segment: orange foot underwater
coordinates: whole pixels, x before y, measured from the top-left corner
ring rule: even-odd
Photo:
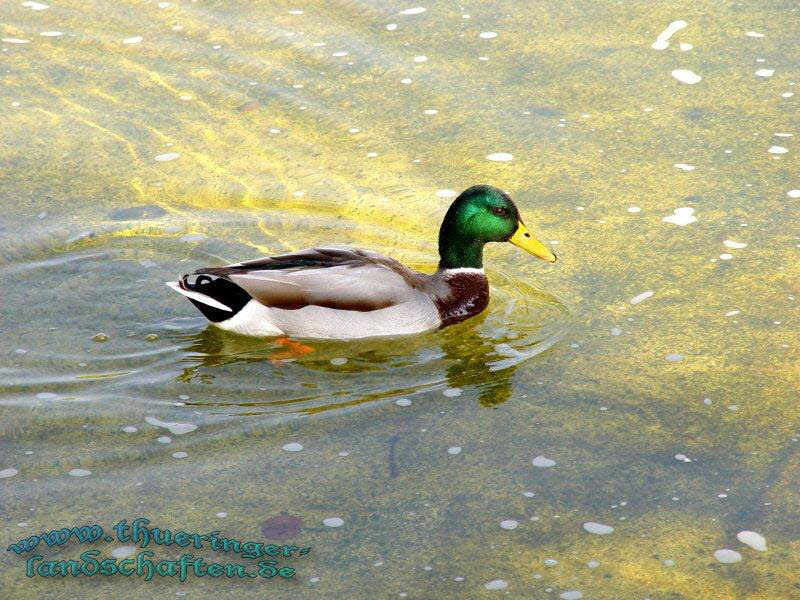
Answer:
[[[284,337],[275,339],[275,343],[284,347],[287,349],[273,353],[269,358],[270,363],[276,366],[281,366],[284,362],[296,359],[310,353],[314,352],[314,348],[291,339],[287,337]]]

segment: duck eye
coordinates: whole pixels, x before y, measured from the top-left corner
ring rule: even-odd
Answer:
[[[197,277],[195,281],[195,285],[204,285],[212,282],[213,280],[212,278],[206,275],[201,275]]]
[[[506,208],[502,207],[493,207],[492,212],[496,215],[502,217],[506,217],[508,213],[507,212]]]

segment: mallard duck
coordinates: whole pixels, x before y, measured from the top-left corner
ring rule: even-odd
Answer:
[[[481,313],[489,303],[489,287],[482,263],[484,245],[489,242],[509,242],[548,262],[556,262],[556,256],[530,233],[522,221],[517,208],[508,194],[488,184],[469,187],[453,201],[442,222],[438,242],[440,259],[436,273],[428,275],[411,270],[396,260],[372,251],[344,246],[324,246],[213,268],[203,268],[166,285],[188,298],[215,326],[240,334],[263,337],[278,336],[325,339],[349,339],[422,333],[456,324]]]

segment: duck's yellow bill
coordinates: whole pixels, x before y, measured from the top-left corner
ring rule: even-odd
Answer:
[[[519,222],[517,230],[508,241],[533,255],[539,258],[552,263],[556,262],[557,258],[543,243],[534,237],[523,223]]]

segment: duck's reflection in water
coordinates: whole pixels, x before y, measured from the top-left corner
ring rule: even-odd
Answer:
[[[234,335],[211,326],[187,339],[185,366],[178,378],[181,382],[209,384],[220,390],[208,400],[191,402],[194,406],[219,407],[232,414],[261,414],[272,412],[309,414],[391,398],[395,398],[448,388],[471,389],[477,391],[480,405],[495,406],[509,399],[512,393],[512,378],[520,364],[547,349],[561,337],[561,332],[549,332],[540,327],[522,336],[503,325],[500,318],[489,314],[444,331],[415,336],[358,340],[349,342],[282,338],[258,339]]]

